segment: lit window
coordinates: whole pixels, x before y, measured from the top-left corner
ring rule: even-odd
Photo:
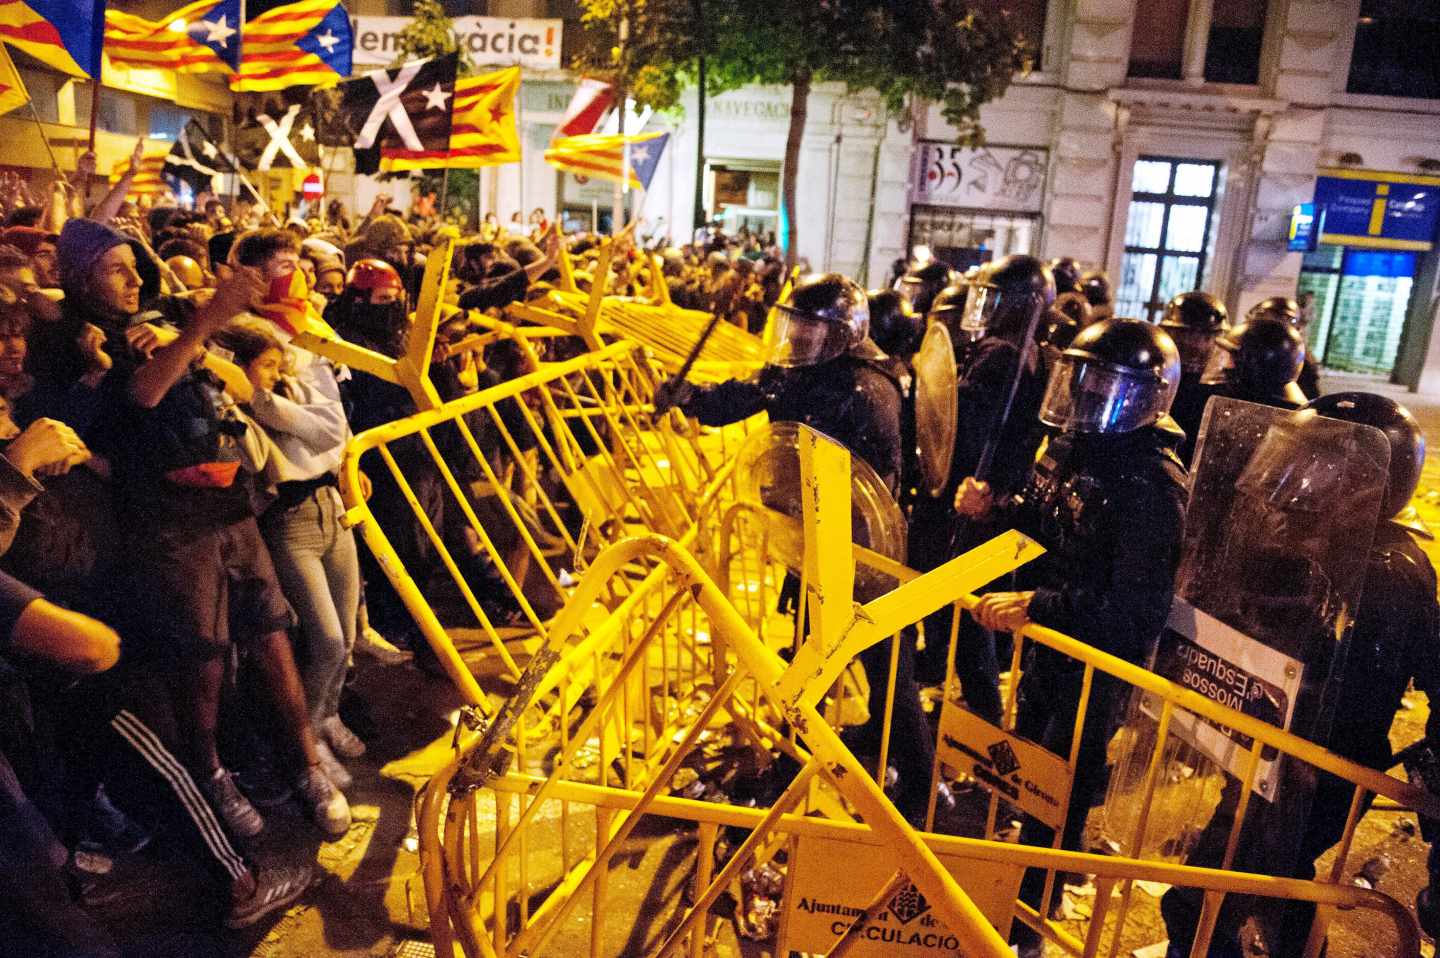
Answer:
[[[1197,289],[1202,281],[1212,230],[1214,200],[1218,188],[1219,164],[1214,162],[1142,156],[1135,164],[1125,235],[1125,249],[1115,296],[1115,315],[1158,321],[1165,305],[1175,294]]]

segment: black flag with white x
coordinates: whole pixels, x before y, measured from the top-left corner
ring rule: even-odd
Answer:
[[[178,190],[181,184],[187,185],[193,193],[216,190],[214,179],[221,174],[235,172],[235,166],[226,152],[209,138],[204,129],[196,120],[191,119],[186,124],[166,158],[161,175]]]
[[[440,167],[449,149],[458,54],[452,53],[441,57],[404,63],[396,70],[379,70],[341,84],[341,111],[346,125],[354,134],[353,145],[356,151],[358,169],[365,164],[366,158],[377,159],[387,168],[424,168],[426,159],[434,157]]]
[[[307,168],[319,165],[319,145],[313,111],[306,96],[291,102],[286,97],[268,97],[239,114],[235,136],[235,155],[244,166],[259,171],[275,168]]]

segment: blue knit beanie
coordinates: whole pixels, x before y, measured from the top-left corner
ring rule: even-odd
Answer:
[[[121,244],[131,242],[130,238],[106,225],[90,219],[70,219],[64,225],[57,244],[57,265],[61,287],[68,297],[80,297],[86,293],[90,274],[96,262],[111,249]]]

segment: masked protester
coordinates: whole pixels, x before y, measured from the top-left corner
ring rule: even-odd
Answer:
[[[1048,551],[1016,574],[1023,591],[986,593],[974,610],[977,622],[988,629],[1013,631],[1032,621],[1139,665],[1168,615],[1183,526],[1186,476],[1176,450],[1182,436],[1167,415],[1181,376],[1180,358],[1172,340],[1158,327],[1136,320],[1106,320],[1080,332],[1051,373],[1038,418],[1056,432],[1018,496],[998,503],[984,484],[971,479],[962,483],[954,504],[959,514],[1008,524],[1037,540]],[[1069,756],[1084,671],[1079,663],[1045,647],[1030,646],[1019,690],[1018,733],[1061,755]],[[1102,796],[1106,778],[1106,747],[1121,712],[1123,685],[1096,673],[1083,727],[1062,848],[1077,849],[1090,806]],[[1039,955],[1041,943],[1033,931],[1017,922],[1011,932],[1023,955]],[[1024,844],[1050,845],[1053,830],[1032,819],[1021,830]],[[1031,871],[1022,882],[1021,898],[1038,908],[1044,873]]]
[[[1339,675],[1332,728],[1317,740],[1338,754],[1381,772],[1401,758],[1392,753],[1388,732],[1410,685],[1440,702],[1440,607],[1436,601],[1436,574],[1405,515],[1420,478],[1425,452],[1425,438],[1413,416],[1392,398],[1353,392],[1328,395],[1306,405],[1301,412],[1380,429],[1389,447],[1388,475],[1372,539],[1368,528],[1331,533],[1333,541],[1371,541],[1343,668]],[[1288,652],[1308,663],[1310,654],[1295,638],[1308,635],[1320,646],[1334,645],[1334,623],[1313,611],[1337,605],[1321,596],[1300,598],[1324,590],[1323,576],[1306,575],[1297,560],[1307,554],[1306,544],[1297,540],[1317,522],[1332,527],[1353,512],[1332,478],[1345,472],[1335,464],[1356,454],[1347,444],[1328,449],[1305,428],[1320,420],[1277,432],[1289,443],[1258,451],[1259,469],[1247,469],[1241,485],[1258,484],[1269,477],[1267,503],[1289,502],[1300,515],[1289,530],[1271,522],[1261,534],[1269,548],[1248,572],[1249,579],[1285,577],[1266,591],[1277,596],[1275,603],[1240,611],[1251,634],[1270,643],[1290,643]],[[1260,912],[1259,928],[1269,954],[1300,955],[1315,911],[1304,903],[1273,904],[1232,895],[1221,912],[1210,954],[1240,954],[1239,931],[1251,913]],[[1353,785],[1326,772],[1302,785],[1313,790],[1290,877],[1313,880],[1316,860],[1341,838],[1353,799]],[[1265,803],[1253,803],[1237,847],[1236,868],[1275,874],[1277,856],[1270,854],[1266,833],[1278,830],[1293,837],[1301,824]],[[1239,798],[1238,781],[1229,779],[1216,812],[1186,862],[1197,866],[1217,866],[1223,858]],[[1161,899],[1173,956],[1188,955],[1201,908],[1200,894],[1174,888]],[[1440,783],[1440,720],[1432,712],[1423,740],[1405,752],[1410,779],[1433,791]],[[1440,862],[1432,848],[1440,831],[1433,820],[1421,818],[1422,834],[1431,843],[1430,884],[1417,899],[1417,913],[1427,933],[1440,931],[1434,895],[1440,886]],[[1317,492],[1311,508],[1299,500],[1307,489]],[[1289,781],[1283,778],[1274,790],[1284,799]],[[1241,520],[1252,529],[1263,524],[1253,516]],[[1284,597],[1297,607],[1288,610],[1277,600]],[[1305,610],[1320,623],[1300,620]]]
[[[901,386],[879,360],[883,356],[868,338],[871,326],[867,296],[857,284],[837,273],[825,273],[804,277],[778,307],[775,346],[768,365],[755,377],[705,387],[672,380],[663,385],[656,402],[657,412],[676,406],[706,425],[724,425],[766,411],[772,422],[801,422],[832,438],[869,464],[894,495],[898,492],[901,473]],[[933,761],[933,736],[928,730],[913,677],[914,643],[902,640],[895,682],[890,759],[900,773],[897,807],[914,821],[924,816]],[[859,654],[870,684],[869,722],[846,735],[851,747],[863,753],[879,751],[890,657],[889,647],[882,642]]]
[[[1186,442],[1181,456],[1189,463],[1206,404],[1213,392],[1201,384],[1202,375],[1206,372],[1216,341],[1229,327],[1227,310],[1217,297],[1200,290],[1178,294],[1167,305],[1160,325],[1174,340],[1181,355],[1182,375],[1180,386],[1170,413],[1186,434]]]

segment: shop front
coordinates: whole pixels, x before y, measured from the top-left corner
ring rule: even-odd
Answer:
[[[912,259],[936,258],[961,271],[1012,253],[1039,254],[1042,213],[1049,153],[1045,148],[990,146],[973,150],[938,141],[923,141],[916,145],[910,225],[907,249]]]
[[[1329,369],[1389,376],[1396,371],[1407,336],[1407,323],[1423,319],[1426,311],[1411,309],[1418,275],[1433,252],[1440,206],[1440,177],[1352,169],[1321,169],[1313,203],[1297,208],[1292,217],[1291,248],[1304,254],[1297,292],[1312,318],[1307,333],[1311,354]]]

